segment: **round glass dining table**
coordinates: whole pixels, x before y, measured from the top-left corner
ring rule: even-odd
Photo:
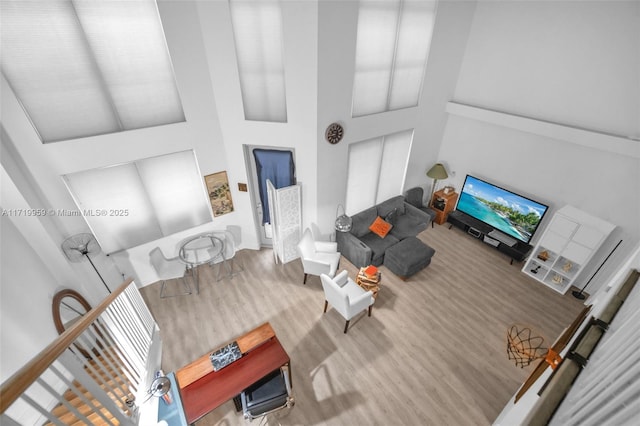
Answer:
[[[196,294],[199,294],[199,281],[198,266],[205,264],[211,264],[218,260],[225,262],[224,253],[224,241],[221,239],[211,234],[199,234],[184,240],[181,245],[179,251],[179,259],[184,262],[191,271],[195,281]]]

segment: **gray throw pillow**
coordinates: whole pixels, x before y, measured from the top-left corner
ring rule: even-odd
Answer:
[[[398,209],[396,208],[394,208],[390,213],[389,212],[385,218],[385,221],[392,225],[396,225],[397,220],[398,216]]]

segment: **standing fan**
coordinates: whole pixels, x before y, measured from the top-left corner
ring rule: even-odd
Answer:
[[[62,243],[61,247],[65,255],[70,261],[75,263],[82,262],[84,258],[88,259],[91,265],[107,289],[110,294],[111,291],[92,261],[89,255],[96,255],[101,252],[101,248],[94,236],[89,233],[80,233],[66,239]]]
[[[148,401],[152,397],[164,397],[169,391],[171,387],[171,383],[169,379],[165,376],[160,376],[154,379],[150,387],[147,391],[147,398],[140,404],[143,404]],[[165,400],[166,404],[170,404],[170,395]]]

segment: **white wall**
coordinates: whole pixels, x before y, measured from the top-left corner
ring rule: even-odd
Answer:
[[[2,382],[23,366],[24,362],[39,352],[57,336],[51,313],[51,305],[52,297],[59,283],[8,216],[2,216],[0,220],[1,232],[0,251],[2,266],[0,274],[1,285],[0,290],[0,382]],[[38,306],[41,308],[34,311],[33,306]]]
[[[640,2],[503,2],[483,1],[478,4],[453,101],[460,103],[585,129],[598,136],[605,132],[622,136],[639,135],[640,33]],[[640,189],[640,156],[613,153],[606,144],[597,148],[455,115],[449,115],[439,156],[458,174],[453,180],[460,189],[466,173],[472,174],[550,205],[552,213],[567,203],[617,225],[617,229],[577,282],[585,284],[619,239],[624,242],[586,291],[596,291],[622,258],[640,239]],[[626,139],[629,152],[636,152],[640,142]]]
[[[415,129],[404,189],[419,185],[428,188],[432,181],[424,174],[438,159],[438,153],[446,119],[445,106],[452,96],[465,47],[476,1],[454,2],[441,2],[438,7],[434,32],[420,102],[417,107],[353,118],[351,113],[358,11],[358,2],[330,1],[320,1],[319,6],[318,61],[318,126],[316,136],[317,142],[318,190],[317,222],[324,234],[332,232],[338,204],[345,205],[348,153],[349,144],[409,129]],[[331,122],[340,122],[345,130],[344,139],[335,146],[325,142],[324,132]]]
[[[316,204],[316,179],[315,136],[317,116],[317,6],[316,2],[282,1],[287,119],[287,123],[274,123],[254,121],[245,121],[239,82],[237,63],[233,42],[233,34],[227,1],[197,3],[204,46],[204,53],[210,70],[209,79],[214,91],[223,142],[227,157],[231,187],[237,187],[237,182],[251,183],[247,177],[242,145],[254,145],[295,149],[296,178],[302,185],[303,223],[315,220]],[[239,211],[243,212],[242,228],[252,228],[247,246],[258,249],[259,245],[249,192],[233,194],[234,203]]]
[[[203,43],[198,14],[195,2],[158,2],[187,122],[47,144],[41,143],[4,78],[2,80],[2,125],[8,138],[3,138],[3,144],[9,144],[23,167],[21,171],[29,180],[38,183],[39,200],[32,201],[34,207],[75,210],[75,206],[62,181],[61,175],[77,171],[106,166],[158,155],[190,149],[195,151],[201,172],[205,175],[230,168],[226,159],[226,147],[222,140]],[[149,257],[140,255],[134,249],[132,257],[126,251],[112,256],[116,264],[104,256],[98,257],[96,263],[101,271],[105,271],[109,285],[115,288],[122,280],[121,274],[136,277],[136,264],[130,260],[140,259],[145,267]],[[53,227],[49,226],[50,238],[56,244],[60,245],[60,239],[76,233],[89,231],[82,217],[52,217]],[[222,230],[228,223],[241,224],[251,220],[251,215],[242,206],[242,200],[232,183],[232,197],[239,205],[234,212],[215,219],[210,226]],[[103,286],[93,272],[85,276],[97,286]],[[232,182],[235,177],[234,171],[229,169],[229,177]],[[10,173],[20,167],[7,167]],[[17,180],[21,192],[26,190]],[[3,157],[3,163],[12,161]],[[137,283],[147,284],[156,280]]]
[[[640,4],[636,1],[590,1],[479,1],[455,95],[456,101],[526,116],[614,134],[640,136],[640,88],[638,68],[639,52],[638,48]]]

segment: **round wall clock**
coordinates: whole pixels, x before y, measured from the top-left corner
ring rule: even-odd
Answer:
[[[325,137],[328,142],[332,144],[337,144],[342,139],[344,134],[344,130],[342,126],[338,123],[331,123],[327,128],[325,133]]]

